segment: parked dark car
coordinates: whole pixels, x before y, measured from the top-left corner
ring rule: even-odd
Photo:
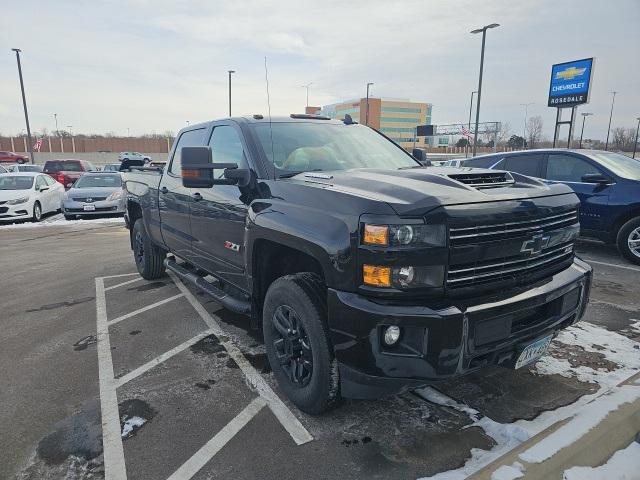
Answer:
[[[60,183],[68,190],[76,180],[86,172],[98,170],[89,162],[84,160],[68,159],[64,159],[62,160],[54,160],[46,161],[43,168],[43,173],[47,173]]]
[[[9,151],[0,151],[0,162],[3,163],[20,163],[18,164],[26,163],[29,161],[28,157]]]
[[[607,243],[616,244],[621,254],[633,263],[640,264],[640,161],[618,153],[595,150],[541,149],[488,155],[467,160],[465,166],[506,170],[542,179],[547,183],[563,183],[572,188],[580,199],[580,217],[581,235],[596,238]]]
[[[211,295],[220,305],[250,317],[253,328],[262,328],[269,361],[281,390],[302,410],[314,414],[327,410],[341,397],[375,398],[497,365],[518,368],[539,359],[556,333],[581,319],[588,301],[592,274],[590,266],[574,256],[574,240],[578,232],[578,198],[566,185],[552,185],[515,173],[477,169],[425,167],[397,145],[367,126],[307,115],[268,119],[258,115],[251,118],[232,118],[191,126],[180,131],[164,171],[152,169],[123,172],[127,201],[125,216],[137,270],[146,279],[160,278],[166,269]]]

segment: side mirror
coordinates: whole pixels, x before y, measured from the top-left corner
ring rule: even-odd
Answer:
[[[181,155],[182,173],[182,183],[185,188],[210,188],[214,185],[218,184],[235,185],[242,187],[249,185],[251,177],[249,169],[239,169],[237,163],[212,163],[212,154],[210,146],[190,146],[188,147],[182,147]],[[223,178],[213,178],[213,170],[220,170],[224,169]]]
[[[596,184],[603,185],[607,185],[611,183],[611,179],[599,173],[594,173],[592,174],[586,174],[581,177],[581,181],[584,183]]]
[[[39,191],[42,192],[50,189],[49,188],[48,186],[44,186],[42,187],[41,187]]]

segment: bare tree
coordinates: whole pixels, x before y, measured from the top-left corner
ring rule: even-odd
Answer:
[[[528,119],[527,124],[527,134],[528,148],[535,148],[535,145],[541,140],[543,125],[543,120],[541,116],[533,116]]]
[[[612,132],[613,134],[612,145],[615,149],[625,151],[629,151],[633,149],[633,143],[635,136],[635,131],[633,128],[615,127]]]
[[[501,128],[500,130],[497,134],[497,145],[500,146],[504,146],[507,142],[508,140],[511,136],[511,128],[509,122],[504,122],[501,124]]]

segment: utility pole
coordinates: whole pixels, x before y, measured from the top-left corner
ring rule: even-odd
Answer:
[[[581,115],[583,116],[583,120],[580,138],[579,145],[579,149],[583,148],[582,147],[583,136],[585,123],[586,117],[589,116],[593,115],[593,113],[583,112]]]
[[[528,106],[533,105],[535,104],[533,103],[523,103],[519,105],[526,107],[525,108],[525,111],[523,127],[523,137],[522,135],[523,141],[523,149],[526,149],[526,124],[527,120]]]
[[[618,92],[614,91],[612,93],[612,101],[610,115],[607,134],[605,146],[605,151],[609,150],[608,149],[609,138],[610,132],[611,123],[612,119],[612,115],[615,101],[615,97]]]
[[[56,135],[59,136],[58,122],[57,119],[57,113],[54,113],[54,117],[56,130]]]
[[[474,94],[477,94],[477,91],[472,91],[471,94],[470,106],[469,110],[468,125],[468,130],[470,133],[471,125],[471,121],[473,104],[473,100]],[[469,140],[467,137],[467,142],[465,146],[465,158],[469,157],[468,156]]]
[[[231,117],[231,111],[232,113],[231,104],[232,100],[231,85],[231,75],[236,72],[232,70],[228,70],[228,87],[229,103],[228,107],[229,113],[229,117]]]
[[[309,107],[309,87],[314,83],[312,82],[309,83],[301,86],[301,87],[306,89],[306,107]]]
[[[482,39],[481,56],[478,89],[476,111],[475,129],[474,136],[473,153],[473,157],[477,156],[476,155],[477,145],[477,141],[479,118],[480,110],[481,94],[483,73],[484,55],[485,49],[486,33],[487,29],[494,28],[500,26],[496,22],[485,26],[479,29],[472,30],[470,33],[475,34],[482,33]]]
[[[33,147],[31,134],[26,101],[23,78],[21,67],[20,54],[21,50],[17,48],[11,49],[16,53],[16,57],[20,82],[23,105],[24,112],[27,132],[28,142],[27,148],[32,165],[34,162]]]
[[[369,124],[369,92],[370,86],[374,84],[372,82],[368,82],[366,85],[366,108],[365,121],[365,125],[368,126]]]
[[[638,134],[640,130],[640,117],[637,117],[638,122],[635,139],[634,144],[633,154],[632,158],[635,159],[636,152],[637,148],[638,140]]]

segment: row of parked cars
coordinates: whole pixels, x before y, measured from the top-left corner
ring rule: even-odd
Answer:
[[[48,213],[61,211],[66,219],[100,215],[123,215],[125,210],[121,174],[116,170],[107,169],[101,171],[88,161],[80,160],[52,160],[45,162],[44,166],[28,164],[0,165],[0,221],[30,220],[37,222],[41,220],[42,216]]]

